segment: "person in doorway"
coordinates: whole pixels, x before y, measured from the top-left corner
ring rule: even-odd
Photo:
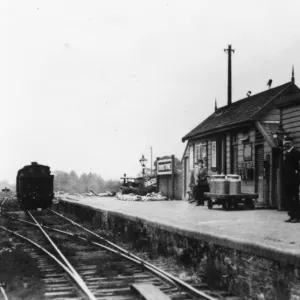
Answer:
[[[202,205],[204,205],[204,199],[205,201],[204,193],[209,191],[209,188],[207,178],[208,175],[207,170],[204,166],[204,163],[202,159],[199,159],[198,162],[199,169],[198,170],[196,183],[196,187],[195,198],[197,201],[197,206]]]
[[[287,204],[289,219],[285,220],[285,222],[295,223],[299,222],[300,218],[299,193],[299,179],[300,167],[299,163],[300,159],[300,152],[294,148],[292,141],[288,138],[284,143],[284,148],[286,151],[284,159],[283,170],[283,184],[285,195],[285,199]]]
[[[199,168],[198,164],[196,164],[194,168],[194,169],[191,170],[190,175],[190,186],[191,200],[190,198],[189,202],[192,203],[196,201],[195,197],[196,187],[196,181],[198,172]]]

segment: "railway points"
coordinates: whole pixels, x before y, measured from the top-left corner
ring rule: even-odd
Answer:
[[[76,299],[84,294],[84,299],[136,299],[136,289],[131,288],[132,284],[144,284],[155,285],[151,290],[159,288],[161,294],[172,299],[187,300],[195,298],[211,300],[226,299],[221,295],[216,295],[203,292],[181,281],[174,276],[149,263],[140,259],[127,251],[90,231],[89,234],[98,237],[99,243],[80,236],[78,230],[86,229],[76,223],[71,224],[75,233],[59,229],[59,227],[66,227],[60,216],[48,211],[23,214],[19,219],[15,214],[10,218],[11,230],[2,226],[1,229],[10,233],[18,239],[25,240],[31,244],[23,247],[37,260],[39,266],[43,271],[43,276],[46,287],[44,299]],[[105,274],[112,271],[111,266],[107,269],[101,269],[103,262],[110,262],[115,267],[122,269],[112,276]],[[50,252],[48,241],[56,248],[61,248],[61,250],[55,249],[59,256],[55,258]],[[77,283],[76,289],[71,286],[69,280],[64,280],[63,271]],[[48,254],[56,264],[49,263],[49,259],[42,257],[36,248]],[[78,286],[82,293],[77,294]],[[50,226],[44,226],[50,221]],[[70,254],[69,249],[73,249]],[[51,214],[50,218],[47,212]],[[21,230],[22,234],[17,232]]]
[[[191,296],[200,299],[237,299],[239,293],[212,288],[208,282],[202,280],[200,284],[191,283],[174,275],[174,271],[157,264],[137,257],[134,253],[113,243],[107,238],[94,231],[95,225],[86,228],[81,221],[94,224],[98,227],[105,226],[100,230],[114,226],[112,222],[120,222],[119,227],[143,228],[145,224],[152,235],[162,235],[160,243],[168,242],[169,238],[177,243],[173,246],[184,253],[185,249],[180,244],[193,245],[197,248],[204,247],[206,253],[193,253],[194,249],[189,249],[193,255],[210,255],[211,251],[220,251],[221,258],[230,262],[230,269],[237,270],[230,280],[236,281],[240,280],[240,261],[248,261],[244,273],[248,275],[254,266],[258,271],[270,269],[274,271],[278,277],[293,265],[297,268],[299,259],[299,240],[298,231],[291,230],[291,225],[280,221],[280,217],[284,220],[284,213],[268,210],[254,210],[224,211],[221,207],[210,211],[205,207],[195,207],[183,201],[132,202],[122,201],[112,197],[85,197],[61,194],[58,203],[54,205],[53,210],[35,211],[32,216],[40,223],[42,228],[49,234],[57,246],[62,248],[61,252],[76,251],[74,259],[72,252],[68,254],[73,268],[64,263],[74,277],[82,277],[82,283],[91,288],[91,292],[97,299],[110,295],[116,291],[116,296],[120,296],[124,290],[128,299],[132,296],[128,289],[133,293],[136,289],[130,289],[132,284],[148,283],[158,285],[161,291],[173,299],[189,300]],[[98,261],[97,252],[102,255],[108,250],[112,255],[126,260],[128,264],[133,263],[136,267],[127,267],[134,272],[143,274],[140,281],[131,281],[126,287],[123,281],[119,290],[119,280],[125,274],[118,276],[116,289],[110,289],[105,286],[100,288],[97,284],[106,276],[102,273],[98,275],[99,263],[87,264],[84,257]],[[39,260],[41,269],[52,270],[53,278],[47,272],[43,274],[47,288],[45,299],[56,297],[78,298],[73,285],[65,285],[62,271],[53,266],[49,266],[46,259],[41,259],[30,247],[26,246],[27,251]],[[40,231],[39,226],[21,212],[20,217],[13,220],[15,228],[27,228],[29,237],[45,239]],[[61,216],[61,212],[67,212],[69,217]],[[277,231],[271,230],[270,226],[277,226]],[[281,229],[286,230],[287,234],[282,236]],[[149,239],[147,231],[144,238]],[[278,262],[281,267],[274,268]],[[199,241],[198,245],[190,241]],[[144,280],[145,271],[148,277]],[[79,270],[77,261],[81,263]],[[157,283],[163,281],[163,286]],[[286,246],[283,252],[282,245]],[[76,271],[80,276],[74,275]],[[74,222],[74,216],[78,222]],[[10,215],[9,211],[6,216]]]
[[[197,257],[196,264],[202,268],[206,269],[206,276],[213,284],[216,275],[221,285],[223,279],[227,280],[225,284],[230,289],[234,287],[237,296],[258,297],[258,295],[265,295],[266,299],[274,299],[279,285],[281,284],[281,296],[290,295],[296,299],[300,296],[300,284],[291,285],[280,282],[280,278],[288,273],[294,282],[298,282],[298,276],[300,261],[300,235],[298,226],[283,222],[286,218],[286,213],[274,210],[258,209],[225,211],[221,207],[210,210],[202,206],[196,207],[184,201],[134,201],[121,201],[114,198],[96,197],[82,197],[74,195],[60,195],[61,199],[57,208],[60,213],[67,213],[85,222],[89,222],[95,226],[102,226],[122,235],[138,235],[139,240],[148,240],[148,248],[154,250],[155,246],[164,247],[165,255],[186,257],[193,260]],[[210,266],[214,271],[209,272]]]

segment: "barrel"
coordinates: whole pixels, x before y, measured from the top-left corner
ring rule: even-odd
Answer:
[[[228,174],[226,177],[227,180],[229,185],[229,194],[233,195],[236,194],[241,194],[241,179],[240,175],[234,174]]]

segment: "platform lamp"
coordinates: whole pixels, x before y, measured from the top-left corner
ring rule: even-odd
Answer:
[[[283,127],[281,123],[280,123],[277,131],[273,133],[272,134],[273,138],[276,142],[277,146],[278,147],[282,150],[283,150],[283,146],[285,139],[287,139],[289,136],[289,132],[286,132]]]
[[[140,160],[139,160],[141,164],[142,168],[143,176],[144,178],[145,172],[145,168],[146,168],[145,164],[147,160],[142,153],[142,156]]]
[[[278,170],[277,177],[279,182],[278,183],[278,196],[277,200],[278,210],[284,210],[284,204],[283,183],[283,156],[284,142],[289,136],[289,132],[286,132],[283,127],[281,122],[280,123],[277,131],[271,134],[273,138],[276,143],[278,156]]]

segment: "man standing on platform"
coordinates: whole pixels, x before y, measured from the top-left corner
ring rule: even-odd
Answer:
[[[192,198],[189,202],[192,203],[196,201],[195,195],[196,191],[196,187],[198,179],[199,169],[199,167],[198,162],[197,162],[194,167],[190,174],[190,186]]]
[[[283,183],[285,198],[287,204],[289,219],[284,222],[298,223],[300,219],[299,193],[299,179],[300,167],[299,163],[300,159],[300,152],[293,147],[293,143],[290,139],[286,139],[284,143],[284,148],[286,152],[284,159],[283,170]]]

